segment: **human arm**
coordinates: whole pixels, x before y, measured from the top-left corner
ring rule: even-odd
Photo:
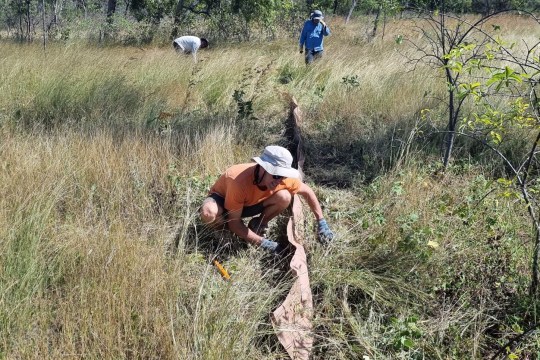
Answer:
[[[323,36],[327,36],[331,34],[330,29],[325,22],[321,20],[320,23],[322,26],[323,27],[322,32]]]
[[[299,190],[298,189],[298,194],[304,198],[307,201],[308,205],[315,216],[318,224],[318,233],[319,239],[322,243],[326,243],[332,240],[334,236],[333,232],[330,229],[325,219],[319,202],[313,190],[306,184],[302,183]]]
[[[301,196],[307,201],[308,205],[315,216],[317,221],[318,221],[324,218],[323,212],[317,197],[312,189],[306,183],[302,183],[297,193]]]
[[[263,237],[258,235],[253,231],[244,225],[243,221],[238,215],[238,211],[236,216],[231,217],[229,212],[228,220],[227,224],[228,224],[230,230],[237,235],[251,244],[257,246],[259,246],[268,251],[277,255],[281,254],[287,247],[287,246]]]
[[[305,24],[301,32],[301,34],[299,40],[299,49],[300,53],[303,53],[303,49],[307,38],[307,28]]]
[[[275,254],[280,254],[287,248],[281,244],[268,239],[258,235],[253,231],[246,227],[240,217],[241,211],[237,211],[232,213],[230,211],[228,214],[228,219],[227,223],[230,231],[234,233],[238,236],[250,243],[256,246],[259,246],[266,250]]]
[[[260,246],[263,239],[263,237],[258,235],[253,231],[246,226],[241,219],[241,210],[237,211],[232,211],[227,214],[227,224],[230,231],[231,231],[241,238],[254,245]]]

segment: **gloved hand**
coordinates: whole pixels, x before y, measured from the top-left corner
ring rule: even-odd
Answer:
[[[302,55],[303,51],[303,49],[302,45],[299,49],[299,50]]]
[[[325,219],[322,219],[318,221],[318,236],[319,240],[322,244],[326,244],[333,240],[334,236],[333,232],[330,229]]]
[[[260,246],[264,249],[267,250],[272,253],[277,254],[281,254],[286,248],[287,247],[279,243],[270,240],[265,238],[263,238]]]

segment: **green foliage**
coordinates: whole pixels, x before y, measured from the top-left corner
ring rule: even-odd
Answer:
[[[523,80],[523,76],[507,66],[505,66],[504,70],[499,71],[494,73],[491,77],[486,83],[488,87],[495,83],[496,85],[495,91],[500,91],[503,85],[507,87],[511,86],[514,82],[520,84]]]
[[[164,0],[166,1],[158,0],[132,0],[131,3],[130,10],[138,21],[142,21],[145,20],[155,24],[159,23],[165,16],[169,15],[173,12],[176,5],[178,1],[172,0]]]
[[[387,15],[392,15],[398,12],[402,9],[403,5],[401,1],[397,0],[368,0],[366,1],[359,2],[359,7],[368,13],[376,11],[380,9]]]
[[[249,120],[253,120],[257,118],[253,114],[253,101],[244,99],[245,94],[244,90],[234,90],[233,98],[236,102],[238,109],[237,114],[238,112],[238,118],[242,120],[248,119]]]
[[[409,351],[415,349],[415,341],[421,338],[423,334],[417,325],[418,319],[415,315],[407,318],[403,319],[394,318],[390,319],[391,325],[390,332],[393,333],[392,346],[397,350],[407,350]],[[419,356],[418,354],[415,356]]]
[[[432,224],[424,226],[419,222],[419,213],[412,213],[408,215],[400,216],[397,220],[401,237],[397,244],[399,249],[404,252],[414,253],[420,259],[426,261],[432,253],[433,248],[438,247],[438,240],[442,237],[443,233]]]
[[[490,141],[497,145],[502,143],[504,134],[512,134],[513,129],[537,129],[538,125],[535,118],[531,113],[529,109],[530,105],[521,98],[518,98],[509,103],[507,108],[503,110],[496,109],[484,103],[484,111],[480,113],[474,112],[472,115],[473,119],[467,122],[468,129],[476,133],[479,132],[487,136]]]
[[[279,70],[278,79],[279,83],[283,84],[287,84],[290,83],[301,75],[301,68],[296,67],[289,63],[287,63],[280,69]]]
[[[232,14],[241,14],[247,23],[258,21],[265,25],[268,25],[273,23],[277,14],[277,10],[282,6],[292,6],[292,1],[264,0],[232,0],[231,5]]]
[[[3,1],[0,5],[0,14],[5,13],[0,18],[0,19],[5,21],[5,26],[15,34],[15,38],[19,41],[32,41],[36,32],[36,23],[33,19],[39,15],[38,8],[38,1],[30,1],[12,0],[10,1]]]
[[[175,196],[181,197],[185,197],[192,193],[198,196],[198,200],[203,200],[211,186],[216,180],[214,176],[208,175],[203,177],[185,174],[180,171],[174,163],[169,164],[166,176],[168,182],[174,192]]]
[[[530,10],[534,9],[536,2],[534,1],[520,0],[512,0],[508,1],[504,0],[496,0],[487,2],[483,0],[446,0],[442,1],[412,0],[405,3],[412,8],[416,8],[433,11],[434,10],[443,10],[447,12],[451,12],[460,14],[469,13],[478,13],[487,14],[493,12],[510,9],[517,9]]]
[[[157,30],[154,24],[150,22],[139,22],[129,18],[126,18],[118,14],[114,14],[112,23],[107,23],[104,27],[105,41],[108,43],[120,43],[126,45],[138,45],[147,44],[153,41],[155,34]]]
[[[207,0],[191,2],[185,2],[183,7],[177,8],[178,2],[173,0],[133,0],[127,4],[119,2],[113,19],[109,19],[109,25],[120,22],[136,20],[147,25],[133,28],[143,31],[140,35],[143,39],[129,41],[132,43],[145,43],[154,36],[147,33],[157,31],[156,27],[161,26],[170,27],[169,20],[174,18],[176,30],[174,36],[183,31],[190,31],[194,28],[200,30],[209,26],[205,31],[216,31],[213,38],[232,38],[239,37],[243,40],[251,39],[263,28],[270,32],[272,37],[279,27],[289,28],[295,25],[311,11],[316,8],[335,15],[347,15],[351,5],[350,1],[323,0],[311,2],[302,2],[290,0],[231,0],[223,1]],[[519,0],[505,1],[456,0],[436,1],[416,0],[412,1],[392,0],[369,0],[359,2],[356,12],[367,14],[380,11],[387,16],[392,16],[406,8],[432,11],[437,9],[457,13],[486,13],[513,8],[523,10],[532,10],[536,6],[534,1]],[[102,40],[97,33],[106,21],[105,16],[104,3],[94,0],[82,2],[67,2],[60,7],[51,0],[45,0],[45,10],[47,20],[54,12],[57,22],[48,20],[47,29],[50,39],[56,38],[56,33],[67,34],[66,29],[76,28],[78,23],[90,19],[100,25],[93,27],[94,33],[90,38]],[[37,1],[6,0],[0,4],[0,26],[19,40],[32,41],[39,37],[39,20],[41,16],[41,3]]]
[[[466,66],[469,61],[468,59],[466,60],[462,59],[469,53],[476,48],[476,44],[473,43],[469,44],[464,43],[460,43],[450,50],[449,53],[443,55],[442,59],[447,61],[444,62],[445,66],[444,67],[449,69],[454,72],[459,73],[462,71],[464,66]]]
[[[349,90],[357,87],[360,86],[360,82],[358,80],[358,75],[348,75],[342,78],[342,84],[344,84]]]

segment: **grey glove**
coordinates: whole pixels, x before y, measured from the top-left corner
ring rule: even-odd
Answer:
[[[326,244],[333,240],[334,236],[333,232],[330,229],[325,219],[322,219],[318,221],[318,236],[319,240],[322,244]]]
[[[261,247],[266,250],[270,252],[275,254],[279,254],[283,252],[286,248],[286,247],[279,243],[263,238],[262,240]]]

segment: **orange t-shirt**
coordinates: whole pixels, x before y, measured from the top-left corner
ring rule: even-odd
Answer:
[[[225,171],[211,188],[209,193],[217,193],[225,199],[225,209],[229,211],[234,211],[241,210],[245,207],[257,204],[265,200],[278,191],[286,189],[294,196],[299,190],[301,185],[301,180],[294,178],[284,178],[274,190],[267,190],[263,191],[253,184],[254,178],[254,171],[257,163],[245,163],[231,166]]]

